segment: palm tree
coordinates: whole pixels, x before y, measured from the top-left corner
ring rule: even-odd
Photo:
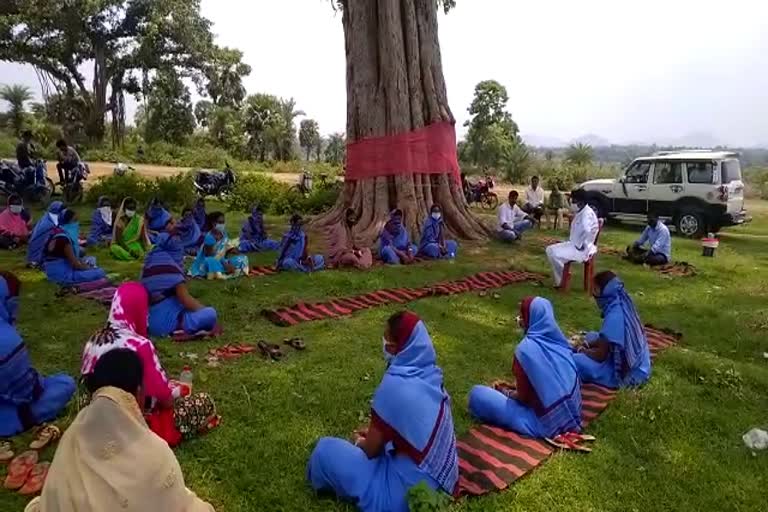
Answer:
[[[565,161],[573,165],[584,166],[590,165],[593,161],[594,155],[593,149],[590,145],[581,143],[571,144],[566,151],[565,157]]]
[[[8,113],[9,123],[17,135],[21,132],[24,122],[25,112],[24,108],[26,102],[31,100],[33,96],[31,89],[26,86],[16,84],[14,85],[3,85],[0,89],[0,99],[6,101],[9,105]]]

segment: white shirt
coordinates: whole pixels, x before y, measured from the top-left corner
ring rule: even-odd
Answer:
[[[540,186],[538,186],[535,191],[530,185],[525,192],[525,199],[526,203],[533,207],[537,207],[543,205],[545,201],[545,196],[543,188]]]
[[[589,256],[595,253],[598,249],[595,245],[595,241],[599,231],[599,221],[595,212],[590,206],[586,206],[576,214],[572,222],[569,240],[577,249],[579,248]]]
[[[527,214],[520,209],[517,204],[510,205],[507,201],[500,206],[498,216],[498,221],[499,229],[503,229],[503,225],[507,224],[511,229],[516,222],[520,222],[526,218]]]

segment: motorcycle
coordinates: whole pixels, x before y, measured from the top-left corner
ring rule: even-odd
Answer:
[[[467,193],[467,201],[469,205],[478,204],[481,208],[493,210],[497,208],[499,201],[497,194],[491,191],[495,186],[495,182],[492,176],[485,174],[485,178],[480,180],[474,184],[470,183]]]
[[[75,203],[81,201],[83,197],[83,190],[84,190],[82,182],[86,180],[90,173],[89,165],[81,161],[76,167],[67,173],[67,181],[62,185],[63,191],[63,196],[66,203]]]
[[[194,179],[194,186],[198,194],[202,197],[214,195],[222,199],[227,194],[233,191],[236,180],[235,174],[231,167],[226,162],[224,170],[220,171],[199,169]]]
[[[113,169],[113,176],[125,176],[131,172],[135,172],[135,168],[127,164],[121,163],[117,163]]]
[[[52,180],[47,177],[47,170],[45,161],[41,160],[37,160],[33,166],[25,169],[20,169],[16,163],[11,161],[0,161],[0,196],[9,196],[13,194],[19,194],[23,199],[33,202],[47,203],[54,191],[54,184]]]

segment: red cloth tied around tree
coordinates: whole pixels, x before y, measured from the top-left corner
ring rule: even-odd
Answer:
[[[453,122],[446,121],[433,124],[426,127],[401,134],[361,139],[347,144],[346,169],[345,180],[361,180],[375,177],[417,174],[452,174],[456,183],[460,184],[460,174],[457,156],[456,134]]]

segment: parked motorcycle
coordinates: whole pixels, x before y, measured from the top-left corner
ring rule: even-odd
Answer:
[[[480,180],[474,184],[470,183],[467,193],[467,201],[470,206],[478,203],[481,208],[493,210],[497,208],[499,201],[497,194],[491,191],[495,185],[494,178],[489,175],[485,175],[485,178]]]
[[[82,200],[84,191],[83,182],[86,180],[90,173],[89,165],[84,162],[80,162],[76,168],[68,172],[67,181],[62,185],[64,201],[69,204],[78,202]]]
[[[222,199],[227,194],[233,191],[236,180],[235,174],[232,168],[226,162],[224,170],[220,171],[202,169],[197,171],[194,181],[194,185],[197,192],[201,197],[212,196],[217,196]]]
[[[117,163],[113,169],[113,176],[125,176],[131,172],[135,172],[135,168],[127,164],[121,163]]]
[[[25,169],[20,169],[14,161],[0,161],[0,196],[9,196],[13,194],[19,194],[25,201],[47,203],[54,191],[54,184],[52,180],[47,177],[47,170],[45,161],[41,160],[37,160],[33,167],[29,167]]]

